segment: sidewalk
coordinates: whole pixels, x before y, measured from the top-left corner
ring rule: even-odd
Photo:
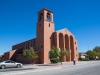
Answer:
[[[74,66],[73,63],[74,62],[62,62],[62,66],[61,63],[51,64],[53,63],[43,64],[32,64],[34,65],[30,64],[27,64],[22,67],[26,68],[31,68],[42,69],[53,68],[57,67],[55,68],[66,66]],[[79,65],[82,64],[80,65],[85,64],[91,63],[100,62],[100,61],[79,61],[75,63],[77,64],[75,65]]]
[[[83,65],[93,64],[96,63],[100,63],[100,61],[80,61],[76,62],[76,65],[73,65],[73,62],[63,62],[61,66],[61,63],[55,64],[47,63],[49,64],[32,64],[34,65],[30,64],[26,64],[23,66],[24,67],[18,70],[5,72],[0,72],[0,75],[13,75],[24,74],[32,72],[32,73],[35,72],[45,71],[57,69],[68,68],[74,66],[72,67]]]

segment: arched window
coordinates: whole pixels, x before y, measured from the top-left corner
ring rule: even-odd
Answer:
[[[77,46],[76,49],[77,51]]]
[[[50,21],[50,15],[51,14],[47,13],[47,20]]]
[[[39,24],[39,27],[41,27],[41,24]]]
[[[49,26],[50,28],[50,24],[49,22]]]
[[[41,13],[40,17],[40,21],[44,20],[43,19],[43,14]]]

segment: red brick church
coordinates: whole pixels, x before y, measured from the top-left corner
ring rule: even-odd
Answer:
[[[52,11],[45,8],[44,8],[38,12],[38,21],[36,25],[36,38],[34,38],[30,40],[17,44],[12,46],[12,50],[8,52],[5,52],[4,55],[3,54],[0,58],[3,62],[3,60],[7,60],[9,59],[18,61],[21,62],[28,63],[32,62],[28,59],[23,58],[22,55],[24,49],[29,49],[30,47],[34,47],[33,48],[37,53],[39,55],[39,59],[35,59],[35,61],[33,62],[38,63],[49,63],[50,61],[49,54],[49,50],[50,52],[51,48],[53,45],[58,47],[61,50],[66,48],[69,52],[69,55],[64,57],[63,56],[63,60],[62,58],[63,62],[71,61],[75,58],[77,61],[78,59],[78,45],[77,41],[74,36],[69,30],[65,28],[57,31],[55,31],[53,17],[53,13]]]

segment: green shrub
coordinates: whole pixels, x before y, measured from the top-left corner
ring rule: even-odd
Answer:
[[[79,58],[80,61],[89,61],[89,58]]]
[[[53,58],[49,61],[51,61],[51,63],[56,63],[61,62],[60,58]]]
[[[79,61],[82,61],[82,58],[78,58]]]
[[[89,58],[84,58],[83,61],[89,61]]]

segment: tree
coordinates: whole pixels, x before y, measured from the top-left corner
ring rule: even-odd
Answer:
[[[32,47],[29,48],[31,49],[23,50],[23,57],[26,58],[30,59],[32,62],[32,66],[33,64],[34,59],[40,58],[39,57],[36,53]]]
[[[100,46],[96,46],[93,50],[93,51],[100,52]]]
[[[58,47],[53,46],[51,50],[50,52],[49,50],[50,57],[52,58],[56,58],[60,56],[59,50]]]
[[[90,54],[92,51],[93,50],[89,50],[85,53],[88,55],[90,55]]]
[[[98,52],[97,55],[99,58],[100,60],[100,52]]]
[[[93,51],[90,53],[91,58],[95,59],[96,57],[96,53],[97,52]]]
[[[58,48],[58,47],[53,46],[51,50],[50,52],[49,50],[50,57],[53,58],[60,58],[60,61],[63,56],[67,56],[68,55],[68,51],[65,49],[60,51]],[[61,63],[62,65],[62,62]]]
[[[95,51],[90,50],[85,53],[89,56],[89,59],[95,59],[97,54]]]
[[[60,57],[59,55],[60,60],[61,60],[63,56],[67,56],[68,55],[68,51],[65,49],[60,51]],[[62,65],[62,60],[61,63]]]
[[[63,50],[61,50],[60,53],[60,57],[67,56],[68,55],[68,51],[65,49]]]
[[[83,53],[79,53],[79,58],[81,58],[81,54]]]

